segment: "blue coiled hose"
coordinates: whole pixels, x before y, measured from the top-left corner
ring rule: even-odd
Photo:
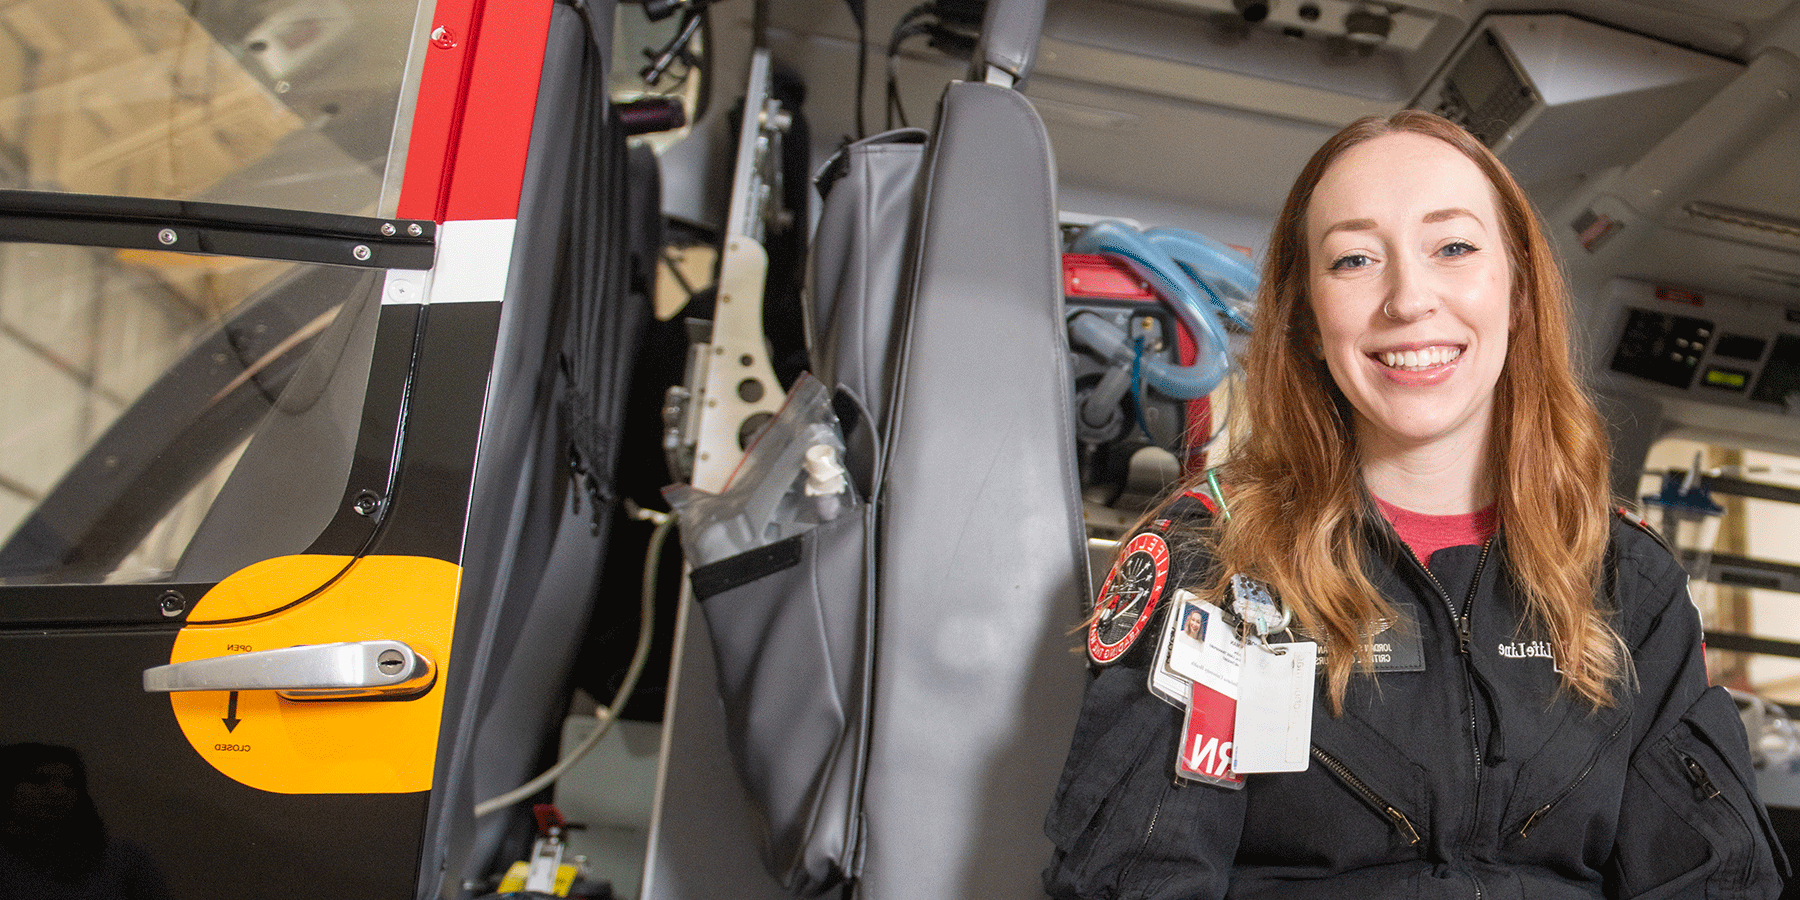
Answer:
[[[1210,393],[1231,370],[1227,333],[1219,318],[1222,314],[1240,329],[1249,330],[1249,322],[1227,302],[1227,297],[1246,305],[1254,299],[1258,278],[1252,265],[1236,252],[1218,242],[1181,229],[1159,228],[1145,233],[1118,221],[1103,221],[1088,227],[1072,244],[1072,252],[1102,254],[1122,260],[1170,302],[1178,318],[1196,340],[1197,352],[1195,363],[1182,367],[1154,357],[1141,360],[1144,380],[1155,390],[1174,399],[1193,399]],[[1097,316],[1075,316],[1070,322],[1072,338],[1115,363],[1132,362],[1131,343],[1116,327]]]

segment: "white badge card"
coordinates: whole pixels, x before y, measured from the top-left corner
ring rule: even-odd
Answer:
[[[1149,669],[1149,688],[1152,694],[1178,708],[1185,709],[1188,703],[1191,689],[1189,680],[1176,674],[1168,666],[1176,635],[1181,629],[1181,620],[1176,614],[1165,615],[1166,621],[1159,639],[1154,663]],[[1185,590],[1177,590],[1171,597],[1171,607],[1180,610],[1193,595]]]
[[[1244,655],[1234,726],[1233,769],[1236,774],[1303,771],[1308,767],[1318,645],[1311,641],[1252,646]]]

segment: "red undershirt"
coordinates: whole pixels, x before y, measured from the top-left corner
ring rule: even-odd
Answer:
[[[1495,534],[1497,527],[1496,509],[1492,504],[1471,513],[1451,515],[1430,515],[1407,510],[1393,505],[1376,497],[1376,502],[1385,518],[1390,522],[1401,539],[1420,560],[1428,563],[1433,553],[1446,547],[1469,545],[1482,545]]]

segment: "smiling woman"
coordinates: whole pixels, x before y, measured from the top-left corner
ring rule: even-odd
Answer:
[[[1569,345],[1569,303],[1559,268],[1526,196],[1501,163],[1463,129],[1428,113],[1404,110],[1387,119],[1361,119],[1326,142],[1303,169],[1270,237],[1258,326],[1245,365],[1258,386],[1240,407],[1243,452],[1226,464],[1238,506],[1257,511],[1221,529],[1220,552],[1238,567],[1297,597],[1295,616],[1310,629],[1343,643],[1348,651],[1327,663],[1332,697],[1341,697],[1361,635],[1391,612],[1355,563],[1356,535],[1379,522],[1369,496],[1426,514],[1477,514],[1490,505],[1506,536],[1506,564],[1521,588],[1521,598],[1566,659],[1567,686],[1596,704],[1611,703],[1611,684],[1627,668],[1595,602],[1608,535],[1607,448],[1603,427],[1573,365]],[[1417,352],[1437,346],[1461,351],[1450,364],[1420,372],[1392,368],[1369,354]]]
[[[1147,518],[1142,532],[1171,546],[1167,591],[1183,590],[1239,632],[1201,657],[1189,683],[1169,652],[1181,622],[1149,596],[1162,646],[1099,659],[1046,830],[1058,849],[1045,883],[1055,897],[1345,897],[1526,896],[1531,898],[1774,896],[1781,890],[1767,819],[1754,793],[1747,748],[1731,697],[1706,683],[1698,620],[1679,565],[1653,537],[1608,512],[1606,436],[1570,362],[1567,296],[1541,230],[1521,190],[1487,149],[1455,125],[1424,112],[1358,121],[1326,142],[1301,172],[1270,238],[1231,450],[1215,486],[1202,472]],[[1288,712],[1311,683],[1315,651],[1324,674],[1312,711]]]

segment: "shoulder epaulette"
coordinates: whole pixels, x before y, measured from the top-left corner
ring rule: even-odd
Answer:
[[[1194,499],[1203,505],[1210,514],[1217,515],[1219,511],[1217,502],[1210,494],[1197,488],[1190,488],[1185,491],[1183,496]]]
[[[1615,509],[1617,515],[1623,520],[1649,536],[1666,551],[1673,555],[1677,555],[1674,549],[1660,533],[1646,520],[1625,506],[1620,506]]]

